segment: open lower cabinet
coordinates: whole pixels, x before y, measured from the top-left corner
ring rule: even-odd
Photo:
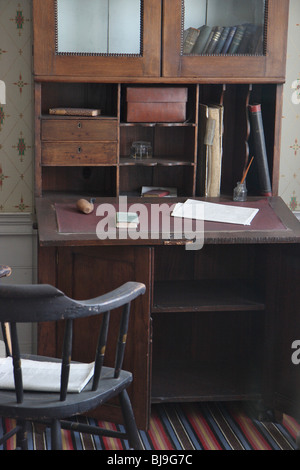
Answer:
[[[199,252],[191,254],[182,247],[157,248],[154,257],[154,278],[153,297],[151,310],[153,338],[152,397],[153,402],[168,401],[223,400],[258,399],[262,395],[263,357],[266,317],[266,289],[265,274],[266,258],[263,246],[258,247],[254,245],[223,246],[205,245]]]

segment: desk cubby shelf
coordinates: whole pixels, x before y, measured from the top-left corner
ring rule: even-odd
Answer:
[[[154,284],[154,294],[152,312],[187,312],[191,311],[195,312],[220,311],[255,311],[264,310],[265,305],[261,296],[253,284],[249,285],[249,282],[234,280],[215,280],[183,281],[159,281]]]
[[[36,194],[41,197],[44,190],[64,190],[68,192],[83,191],[90,186],[91,196],[100,196],[126,194],[140,194],[142,186],[171,186],[177,188],[179,196],[201,196],[198,189],[199,178],[200,146],[200,129],[199,104],[224,102],[224,127],[222,149],[222,165],[221,194],[231,194],[242,173],[247,151],[246,145],[247,135],[246,102],[251,98],[251,102],[261,102],[265,129],[265,137],[274,194],[276,194],[278,182],[277,161],[277,128],[279,121],[274,120],[277,90],[275,84],[252,84],[250,93],[248,84],[205,84],[193,83],[186,84],[188,91],[188,97],[185,122],[137,123],[126,122],[126,104],[123,99],[126,94],[126,85],[119,83],[98,83],[80,82],[69,83],[50,81],[36,84],[35,94],[36,108],[40,110],[40,115],[36,121],[37,129],[36,162]],[[49,109],[56,107],[96,108],[101,110],[101,115],[96,117],[56,116],[49,114]],[[141,160],[130,159],[130,149],[134,141],[146,141],[152,144],[152,158]],[[76,176],[76,188],[69,183],[62,166],[68,166]],[[108,180],[112,182],[110,191],[104,190],[107,186],[102,182]],[[75,168],[89,166],[89,170],[82,174],[79,168],[76,173]],[[94,184],[97,178],[100,182],[98,186]],[[164,84],[165,88],[174,84]]]
[[[178,160],[160,157],[160,158],[136,159],[135,159],[128,157],[121,157],[120,160],[120,165],[129,166],[169,166],[194,166],[194,162],[186,161],[183,159]]]
[[[160,361],[154,363],[155,374],[152,378],[152,403],[173,402],[194,402],[199,400],[200,395],[203,401],[242,400],[260,400],[259,385],[261,374],[254,368],[250,375],[248,370],[252,367],[247,364],[247,372],[245,368],[245,364],[241,366],[239,370],[233,370],[231,364],[222,362],[216,363],[196,361],[189,364],[185,361],[179,360],[174,362],[170,361],[166,362]],[[256,384],[253,384],[253,377],[256,377]],[[180,376],[180,382],[176,379]],[[222,389],[222,393],[218,392]]]

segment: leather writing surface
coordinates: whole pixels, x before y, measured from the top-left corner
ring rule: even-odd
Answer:
[[[75,203],[56,203],[55,206],[58,232],[61,233],[83,234],[95,234],[97,226],[105,216],[109,222],[111,230],[115,230],[114,220],[108,218],[103,205],[96,203],[93,213],[87,215],[77,211]],[[238,203],[231,201],[225,204],[229,204],[255,208],[259,208],[259,211],[249,226],[212,222],[204,222],[204,231],[213,232],[269,231],[280,230],[286,230],[285,226],[278,217],[270,205],[267,199],[261,199],[261,200],[242,203]],[[166,209],[161,211],[159,217],[154,217],[151,221],[151,213],[156,215],[159,211],[159,204],[156,204],[157,208],[153,211],[154,204],[141,202],[137,205],[133,205],[129,202],[127,206],[127,211],[135,210],[140,204],[144,211],[140,215],[140,226],[137,230],[142,230],[144,225],[144,232],[152,230],[154,234],[165,232],[169,226],[171,234],[174,228],[174,218],[170,215],[176,203],[169,203],[164,201],[161,207],[167,205]],[[111,207],[112,218],[119,209],[118,204],[111,204],[105,207]],[[191,230],[196,230],[196,220],[191,225]],[[97,208],[104,215],[97,215]]]

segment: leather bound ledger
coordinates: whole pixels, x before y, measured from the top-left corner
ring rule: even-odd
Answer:
[[[220,194],[222,162],[222,148],[223,126],[223,106],[219,105],[213,105],[209,106],[200,104],[199,111],[200,109],[199,123],[200,127],[199,132],[199,146],[198,165],[197,188],[197,195],[208,197],[218,197]]]
[[[256,161],[256,165],[258,173],[258,177],[259,187],[261,195],[266,196],[272,196],[272,191],[268,163],[265,140],[264,132],[261,109],[261,104],[255,104],[253,105],[249,105],[250,127],[250,137],[252,135],[254,161]]]

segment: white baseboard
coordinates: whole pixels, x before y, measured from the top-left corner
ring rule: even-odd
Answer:
[[[12,268],[12,273],[9,277],[0,279],[2,284],[31,284],[36,282],[37,276],[37,234],[33,227],[33,219],[31,213],[0,213],[0,264],[7,265]],[[19,335],[20,349],[25,353],[29,353],[34,352],[36,341],[35,327],[27,324],[22,324],[18,331]]]
[[[31,213],[0,213],[0,235],[24,235],[24,234],[28,235],[33,233],[33,218]]]

